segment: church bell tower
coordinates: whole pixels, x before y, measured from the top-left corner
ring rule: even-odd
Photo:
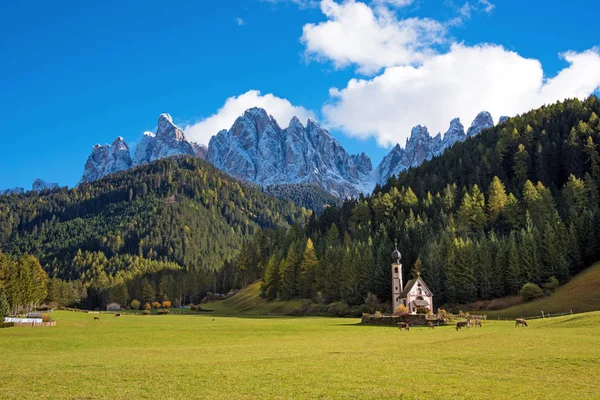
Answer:
[[[393,312],[400,303],[399,298],[403,290],[402,269],[402,265],[400,264],[401,254],[397,248],[397,241],[395,244],[395,249],[392,254],[393,263],[392,264],[392,296],[393,294],[392,302]]]

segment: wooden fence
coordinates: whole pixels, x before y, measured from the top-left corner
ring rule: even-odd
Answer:
[[[573,310],[569,310],[568,312],[560,313],[544,313],[544,311],[541,311],[541,315],[525,317],[521,316],[520,318],[527,320],[542,319],[556,317],[567,315],[571,315],[573,314]],[[511,321],[515,319],[513,318],[502,318],[498,317],[498,320]]]

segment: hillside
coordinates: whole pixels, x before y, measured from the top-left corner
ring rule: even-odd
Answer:
[[[555,276],[562,284],[600,259],[600,155],[597,143],[600,143],[600,100],[593,96],[583,101],[575,99],[546,106],[512,118],[454,145],[438,157],[389,180],[385,186],[377,188],[371,197],[345,202],[341,207],[329,207],[317,218],[277,236],[265,249],[265,243],[254,243],[242,252],[240,260],[261,254],[255,261],[265,269],[263,295],[271,299],[315,298],[327,302],[343,301],[351,305],[364,304],[370,292],[381,301],[389,302],[391,293],[390,262],[395,240],[402,255],[404,282],[420,272],[434,294],[435,307],[452,307],[482,299],[491,299],[517,294],[524,284],[530,282],[542,285]]]
[[[264,188],[265,193],[278,198],[290,200],[299,206],[304,207],[309,210],[312,210],[319,214],[326,208],[333,205],[340,206],[342,201],[339,198],[332,195],[323,189],[315,185],[309,184],[282,184],[278,185],[271,185]]]
[[[258,281],[251,284],[238,292],[233,296],[225,300],[210,302],[202,305],[203,309],[207,309],[219,314],[229,314],[272,315],[286,315],[291,311],[300,307],[301,303],[299,300],[293,301],[285,301],[269,302],[259,296],[262,282]]]
[[[600,310],[600,263],[597,263],[576,276],[566,284],[560,287],[556,292],[549,296],[498,311],[485,311],[489,318],[511,318],[524,316],[526,317],[540,315],[542,310],[546,314],[570,312],[579,313]]]
[[[96,284],[101,304],[109,297],[107,287],[113,287],[118,282],[131,282],[142,274],[159,274],[149,283],[153,292],[142,293],[143,281],[128,285],[127,292],[119,297],[122,305],[134,298],[141,300],[155,298],[149,294],[161,293],[170,299],[202,295],[190,290],[201,291],[209,284],[219,290],[223,283],[209,274],[222,269],[224,263],[236,256],[244,244],[263,228],[287,227],[302,218],[302,211],[291,202],[271,197],[259,189],[242,184],[203,160],[182,156],[160,160],[126,171],[68,190],[64,188],[47,191],[0,197],[0,251],[16,257],[28,253],[38,257],[51,277],[78,281],[89,288]],[[255,272],[251,269],[235,277],[229,277],[227,286],[240,285],[255,280]],[[166,281],[160,289],[161,270],[183,270],[189,275],[179,274],[179,283]]]

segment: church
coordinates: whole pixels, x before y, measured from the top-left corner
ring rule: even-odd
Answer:
[[[424,308],[433,313],[433,294],[421,277],[419,271],[417,278],[409,280],[405,286],[403,285],[402,270],[402,264],[400,264],[401,255],[397,248],[397,243],[395,249],[392,254],[393,263],[392,264],[392,292],[393,296],[392,300],[393,310],[400,305],[404,305],[410,314],[416,314],[419,308]]]

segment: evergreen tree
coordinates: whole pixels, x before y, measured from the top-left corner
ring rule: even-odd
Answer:
[[[301,272],[302,287],[301,288],[301,296],[305,298],[311,298],[315,292],[317,271],[319,266],[319,262],[314,251],[314,246],[312,240],[308,237],[306,244],[300,268]]]
[[[492,180],[489,188],[488,195],[488,215],[491,221],[495,222],[503,211],[508,201],[508,196],[507,196],[505,187],[501,180],[496,176]]]

